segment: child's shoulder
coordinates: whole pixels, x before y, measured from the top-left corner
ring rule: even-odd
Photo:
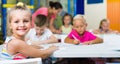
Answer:
[[[25,42],[19,39],[14,38],[10,40],[9,43],[11,45],[15,47],[18,47],[24,43],[25,43]]]
[[[94,34],[88,31],[84,31],[86,32],[84,34],[90,35],[88,34]]]
[[[46,28],[45,27],[44,34],[51,34],[52,32],[50,29]]]
[[[25,42],[21,40],[16,38],[13,38],[9,41],[8,42],[7,47],[9,52],[12,54],[16,53],[17,52],[18,52],[25,47],[27,47],[23,44],[25,44]]]
[[[5,39],[5,43],[16,44],[20,44],[24,42],[26,42],[22,40],[14,37],[12,36],[7,36],[6,41]]]

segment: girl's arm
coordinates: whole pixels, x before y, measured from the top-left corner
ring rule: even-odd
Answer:
[[[93,30],[93,33],[96,34],[102,34],[98,28],[97,30]]]
[[[49,23],[49,27],[52,32],[55,33],[56,32],[56,28],[55,30],[53,23],[54,25],[54,19],[50,19]]]
[[[84,42],[83,44],[87,45],[94,44],[103,43],[103,39],[102,39],[98,37],[97,36],[95,40],[93,40]]]
[[[28,45],[23,41],[18,40],[14,40],[10,42],[13,43],[12,46],[13,48],[11,51],[15,53],[18,53],[16,52],[22,53],[22,54],[27,56],[34,57],[46,58],[52,54],[52,53],[58,49],[58,47],[54,46],[52,46],[47,49],[43,50],[37,49],[33,47]],[[14,51],[12,51],[13,50],[14,48]]]
[[[103,43],[103,39],[98,37],[96,37],[95,41],[94,39],[92,44],[94,44]]]
[[[80,42],[80,41],[75,39],[71,39],[67,36],[64,41],[66,43],[75,44],[79,44]]]
[[[111,30],[111,28],[108,33],[119,34],[120,34],[119,31],[115,30]]]
[[[43,47],[39,45],[35,45],[31,43],[33,42],[28,38],[25,38],[25,42],[29,45],[33,47],[38,49],[43,48]]]

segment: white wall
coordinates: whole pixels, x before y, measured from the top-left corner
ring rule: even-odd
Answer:
[[[99,26],[99,24],[102,19],[107,17],[107,2],[106,1],[108,0],[103,0],[104,2],[103,3],[91,4],[87,4],[87,0],[85,0],[85,15],[86,21],[88,24],[87,28],[90,29],[97,29]]]

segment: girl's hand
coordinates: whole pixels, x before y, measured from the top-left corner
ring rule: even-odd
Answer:
[[[74,42],[74,44],[78,45],[80,42],[79,40],[75,39]]]
[[[87,41],[82,43],[84,44],[82,45],[91,45],[92,43],[92,41]]]
[[[59,49],[58,46],[55,46],[53,45],[49,47],[50,50],[55,51]]]

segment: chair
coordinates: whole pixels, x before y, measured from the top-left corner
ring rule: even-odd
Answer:
[[[17,60],[0,60],[0,64],[42,64],[42,62],[41,58],[31,58],[29,59]]]

